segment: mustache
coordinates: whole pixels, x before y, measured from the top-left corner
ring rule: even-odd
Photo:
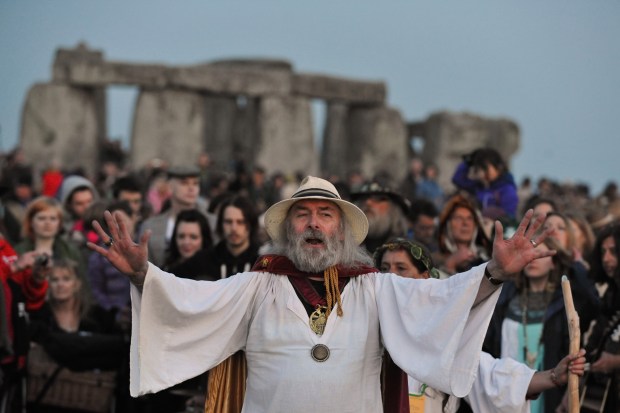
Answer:
[[[304,232],[300,234],[299,238],[305,241],[306,240],[312,238],[319,240],[324,243],[327,241],[327,237],[321,231],[314,229],[309,229],[311,228],[304,230]]]

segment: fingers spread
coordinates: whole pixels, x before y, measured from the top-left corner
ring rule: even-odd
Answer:
[[[107,257],[108,251],[102,247],[91,242],[87,242],[87,244],[86,244],[88,248],[104,256],[105,257]]]
[[[120,239],[119,238],[118,224],[114,216],[107,210],[104,213],[104,218],[108,226],[108,228],[110,232],[111,237],[116,240]],[[102,239],[104,239],[103,236]]]
[[[525,236],[526,229],[527,229],[534,211],[530,208],[525,214],[518,227],[515,233],[515,235]]]
[[[129,239],[131,239],[131,235],[130,235],[126,224],[125,219],[122,214],[118,211],[115,211],[113,215],[115,220],[118,224],[119,231],[118,236],[116,239],[121,240],[124,238]]]
[[[503,240],[503,227],[500,221],[496,220],[494,223],[495,227],[495,235],[494,242],[498,242]]]
[[[528,227],[526,233],[525,231],[525,236],[530,239],[532,239],[535,237],[537,232],[544,222],[545,218],[545,216],[541,214],[534,219]],[[532,209],[532,213],[533,215],[533,211]]]

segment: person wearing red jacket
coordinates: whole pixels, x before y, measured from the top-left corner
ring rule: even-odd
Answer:
[[[0,233],[0,276],[2,283],[0,294],[0,403],[11,408],[24,401],[20,400],[21,395],[20,386],[25,369],[26,355],[29,347],[27,331],[27,311],[39,309],[44,303],[48,286],[45,257],[35,252],[31,252],[18,256],[16,252]]]

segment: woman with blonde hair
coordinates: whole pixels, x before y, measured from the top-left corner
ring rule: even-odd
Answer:
[[[54,260],[62,259],[75,261],[78,265],[78,274],[85,283],[85,287],[90,288],[90,285],[85,277],[86,271],[86,267],[82,255],[77,248],[63,239],[60,235],[63,225],[63,214],[61,205],[56,199],[48,197],[42,196],[33,200],[27,207],[22,227],[24,238],[20,243],[15,246],[15,250],[20,254],[35,250],[41,256],[46,256]]]

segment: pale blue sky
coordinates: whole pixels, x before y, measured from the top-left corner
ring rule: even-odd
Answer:
[[[589,183],[596,194],[608,180],[620,181],[620,146],[617,122],[620,118],[620,0],[602,0],[590,2],[569,0],[523,1],[412,1],[373,2],[360,0],[324,1],[232,1],[186,0],[180,1],[0,0],[0,139],[1,150],[14,148],[19,135],[19,116],[27,90],[35,82],[49,80],[54,51],[59,47],[74,47],[80,40],[104,52],[107,59],[172,64],[189,64],[229,57],[269,57],[289,60],[297,71],[322,73],[387,82],[389,103],[409,121],[423,119],[437,110],[467,111],[486,116],[506,116],[516,121],[521,127],[522,146],[511,167],[518,181],[525,175]],[[127,140],[134,90],[115,88],[109,95],[109,135]]]

